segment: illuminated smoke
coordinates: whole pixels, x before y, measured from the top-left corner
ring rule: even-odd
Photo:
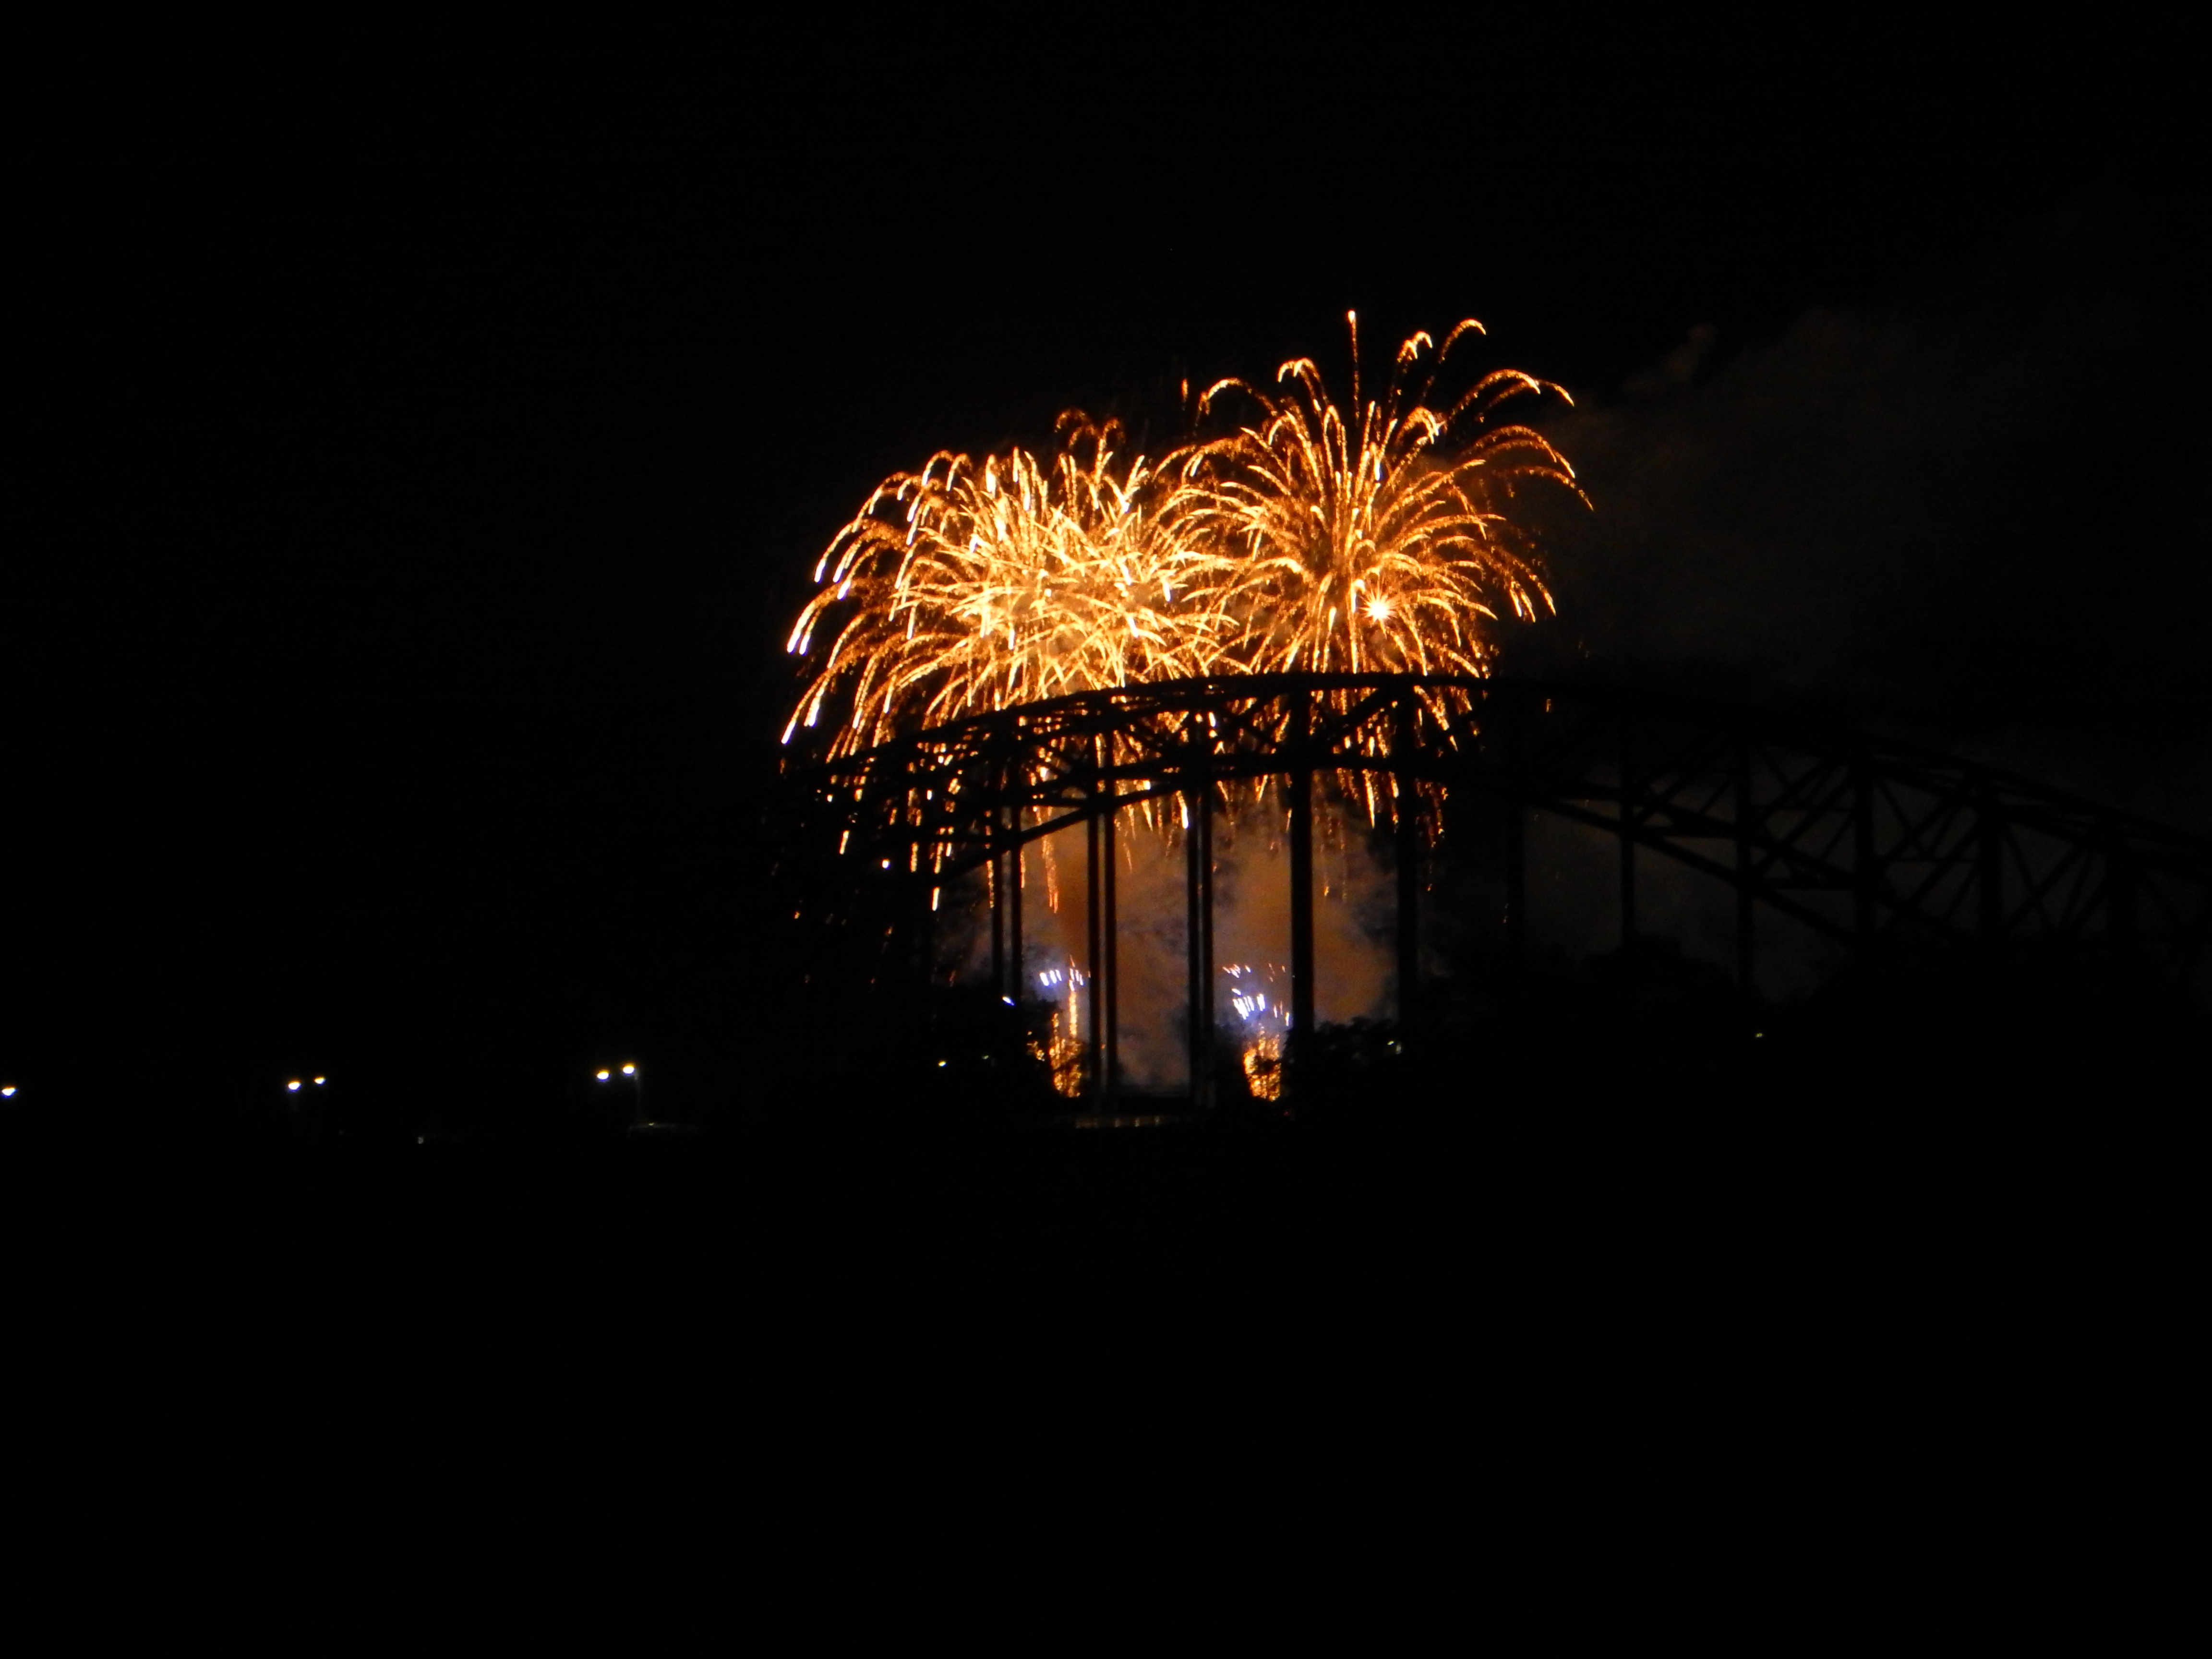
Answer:
[[[1246,1078],[1265,1098],[1286,1029],[1290,995],[1289,853],[1279,804],[1271,797],[1262,808],[1216,830],[1215,1001],[1218,1040],[1243,1057]],[[1185,867],[1182,845],[1161,834],[1117,835],[1118,1053],[1123,1080],[1140,1091],[1188,1087]],[[1322,1024],[1380,1017],[1392,1011],[1394,965],[1388,931],[1395,918],[1393,884],[1348,817],[1325,813],[1316,848],[1316,1017]],[[1025,852],[1024,994],[1050,1006],[1049,1037],[1036,1058],[1048,1064],[1063,1094],[1079,1094],[1091,1014],[1085,997],[1088,927],[1085,832],[1079,826],[1031,843]],[[990,929],[978,909],[953,951],[971,981],[988,979]]]
[[[1491,370],[1448,396],[1435,396],[1455,347],[1481,327],[1468,319],[1437,343],[1422,332],[1403,342],[1380,398],[1363,398],[1353,317],[1351,400],[1340,407],[1310,358],[1282,364],[1270,389],[1224,380],[1192,404],[1193,435],[1156,461],[1127,451],[1121,428],[1064,414],[1055,453],[935,454],[921,470],[887,478],[831,542],[787,645],[810,673],[783,739],[810,729],[834,758],[910,731],[1073,692],[1187,678],[1292,671],[1486,674],[1496,653],[1493,628],[1552,608],[1534,535],[1508,512],[1518,489],[1541,483],[1583,499],[1565,458],[1531,427],[1492,421],[1505,403],[1560,389],[1516,370]],[[1247,1079],[1263,1095],[1272,1087],[1289,986],[1287,854],[1274,797],[1231,793],[1220,822],[1215,1005],[1247,1058]],[[1117,838],[1119,1048],[1124,1075],[1139,1088],[1165,1086],[1187,1073],[1182,854],[1168,817],[1132,816]],[[1054,1009],[1042,1054],[1064,1091],[1079,1088],[1089,1022],[1084,830],[1034,843],[1024,860],[1027,933],[1022,984]],[[1341,808],[1329,811],[1317,853],[1316,1018],[1331,1024],[1377,1013],[1389,994],[1388,956],[1369,924],[1382,883]],[[1372,776],[1346,772],[1336,791],[1376,823],[1385,814]],[[1463,693],[1425,689],[1422,719],[1447,728],[1470,707]]]

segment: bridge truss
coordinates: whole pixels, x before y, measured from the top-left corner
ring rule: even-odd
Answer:
[[[1486,802],[1499,829],[1504,955],[1513,963],[1525,952],[1528,908],[1525,832],[1532,813],[1549,813],[1606,834],[1617,844],[1620,938],[1638,935],[1638,863],[1653,854],[1702,873],[1733,896],[1736,976],[1750,986],[1761,907],[1863,956],[1906,944],[2051,953],[2156,994],[2197,992],[2212,923],[2212,843],[1914,746],[1741,708],[1616,689],[1437,676],[1288,674],[1182,680],[1091,692],[991,712],[792,773],[804,801],[804,842],[832,865],[814,884],[846,915],[884,918],[925,940],[946,889],[981,872],[989,902],[994,985],[1009,999],[1024,994],[1022,847],[1073,828],[1085,832],[1087,1077],[1109,1093],[1118,1073],[1116,838],[1137,824],[1182,843],[1192,1079],[1210,1077],[1214,1024],[1215,822],[1224,811],[1253,811],[1269,786],[1290,854],[1291,1073],[1315,1028],[1314,837],[1317,801],[1329,797],[1395,836],[1400,1007],[1407,1014],[1418,988],[1417,928],[1425,850],[1467,805]]]

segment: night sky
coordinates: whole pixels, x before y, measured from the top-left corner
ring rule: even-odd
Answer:
[[[1688,32],[1597,42],[1465,28],[1395,42],[1175,40],[1161,27],[1115,46],[766,43],[606,60],[580,40],[556,69],[365,33],[253,76],[240,42],[201,42],[179,63],[74,61],[29,157],[15,247],[40,279],[16,320],[35,363],[6,574],[6,880],[0,1061],[26,1075],[140,1094],[306,1064],[537,1085],[612,1048],[678,1056],[699,1081],[750,1040],[780,965],[748,947],[764,921],[756,818],[793,682],[779,647],[817,551],[878,478],[934,451],[1040,442],[1069,405],[1170,437],[1175,386],[1313,355],[1342,384],[1345,309],[1357,307],[1371,368],[1406,332],[1483,318],[1492,359],[1565,384],[1578,406],[1544,416],[1598,507],[1553,542],[1560,623],[1514,645],[1527,668],[1631,677],[1837,708],[2205,831],[2208,599],[2201,193],[2171,41],[2093,41],[1999,58],[1973,35],[1751,47]]]

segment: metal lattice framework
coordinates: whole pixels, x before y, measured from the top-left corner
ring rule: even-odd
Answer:
[[[1115,839],[1132,812],[1182,843],[1186,870],[1193,1078],[1203,1076],[1212,1020],[1213,820],[1224,805],[1277,779],[1291,856],[1291,1055],[1314,1029],[1313,862],[1316,781],[1397,836],[1401,1000],[1415,984],[1421,853],[1459,801],[1484,798],[1502,807],[1504,939],[1510,957],[1523,950],[1527,910],[1523,830],[1529,812],[1556,813],[1618,840],[1621,937],[1636,936],[1638,854],[1648,850],[1733,889],[1738,976],[1748,985],[1760,906],[1862,953],[1910,942],[2060,951],[2094,971],[2178,994],[2194,986],[2212,927],[2212,844],[1929,750],[1755,711],[1613,689],[1437,676],[1289,674],[1145,684],[1006,708],[914,734],[793,775],[805,789],[809,842],[836,852],[848,901],[872,893],[898,914],[927,917],[946,887],[971,872],[988,872],[995,982],[1018,994],[1022,951],[1021,881],[1008,877],[1024,844],[1080,825],[1087,830],[1091,1076],[1110,1089],[1117,1042]]]

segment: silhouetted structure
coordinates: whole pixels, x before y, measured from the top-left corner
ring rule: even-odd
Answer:
[[[817,920],[890,942],[890,960],[919,979],[931,971],[930,923],[945,888],[976,871],[989,883],[993,987],[1008,1000],[1021,995],[1022,890],[1012,862],[1027,842],[1079,825],[1086,833],[1089,1078],[1110,1093],[1117,1072],[1115,835],[1121,813],[1147,803],[1170,814],[1185,857],[1191,1077],[1213,1075],[1212,821],[1229,785],[1279,779],[1290,850],[1292,1068],[1314,1035],[1313,838],[1317,777],[1395,831],[1401,1016],[1419,977],[1414,945],[1425,848],[1461,803],[1486,802],[1502,844],[1504,952],[1511,963],[1525,952],[1527,817],[1540,811],[1603,831],[1618,841],[1620,939],[1636,938],[1638,853],[1665,856],[1733,889],[1737,980],[1750,984],[1761,906],[1846,946],[1861,960],[1897,945],[2051,954],[2155,998],[2191,990],[2212,926],[2212,844],[1933,751],[1771,713],[1621,690],[1447,677],[1291,674],[1142,684],[1036,702],[920,732],[826,765],[793,767],[802,818],[789,860],[826,906]]]

